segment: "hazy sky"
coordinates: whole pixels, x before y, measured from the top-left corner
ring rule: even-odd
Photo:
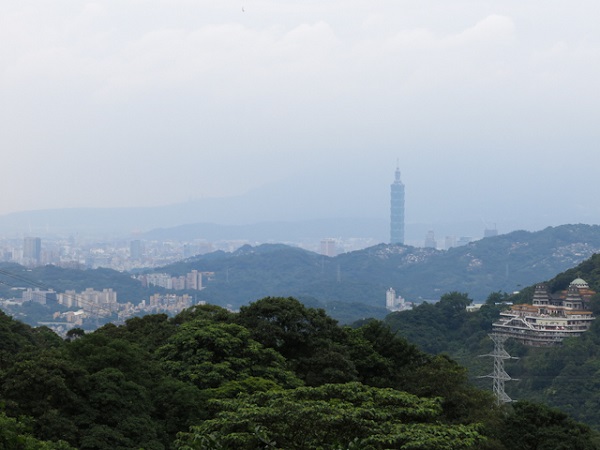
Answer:
[[[0,139],[2,163],[0,214],[21,210],[81,206],[144,206],[181,202],[192,198],[237,195],[268,185],[312,186],[310,192],[341,192],[349,195],[324,199],[345,203],[359,211],[387,214],[389,187],[398,158],[407,191],[407,221],[434,221],[450,212],[498,223],[509,216],[564,211],[564,216],[549,214],[548,222],[600,222],[597,182],[600,165],[600,3],[596,1],[376,0],[208,0],[111,0],[92,2],[77,0],[5,0],[0,3]]]

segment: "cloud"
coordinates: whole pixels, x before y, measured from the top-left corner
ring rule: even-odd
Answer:
[[[72,188],[53,176],[67,166],[72,182],[82,185],[79,199],[106,196],[105,205],[159,195],[163,198],[187,198],[187,190],[237,192],[320,165],[333,168],[336,177],[346,163],[373,167],[396,158],[400,147],[407,167],[419,172],[434,164],[451,169],[488,161],[493,151],[499,167],[509,168],[517,158],[522,166],[532,161],[524,149],[543,148],[549,166],[559,157],[546,150],[576,137],[589,149],[597,132],[593,119],[599,111],[600,31],[590,16],[596,6],[589,0],[578,10],[566,4],[527,4],[513,0],[503,2],[354,0],[343,2],[248,0],[242,6],[238,0],[114,0],[82,2],[75,0],[9,0],[0,4],[0,39],[7,44],[0,47],[0,114],[5,130],[0,145],[11,149],[7,167],[25,167],[52,154],[57,156],[34,169],[28,182],[51,198],[59,189],[66,205]],[[85,186],[88,166],[115,175],[108,196]],[[19,170],[14,169],[0,183],[5,190],[20,182]],[[173,180],[187,180],[184,188]],[[154,180],[172,180],[157,186]]]
[[[495,14],[487,17],[477,23],[473,26],[459,33],[445,37],[439,41],[443,47],[455,47],[471,45],[481,46],[502,45],[513,45],[516,41],[516,27],[513,20],[509,17]]]

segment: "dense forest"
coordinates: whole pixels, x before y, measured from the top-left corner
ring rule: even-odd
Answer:
[[[392,332],[384,323],[372,319],[354,327],[342,327],[322,310],[306,307],[295,299],[268,297],[243,307],[235,314],[216,306],[196,306],[172,318],[160,314],[130,319],[123,326],[107,325],[89,334],[74,328],[65,341],[45,328],[32,328],[1,314],[0,319],[0,447],[12,449],[267,449],[409,449],[438,450],[484,449],[493,450],[534,449],[600,449],[600,438],[592,428],[574,421],[564,413],[538,403],[522,402],[498,407],[490,392],[478,389],[469,382],[466,370],[445,355],[430,355]],[[446,298],[442,304],[447,309],[463,310],[462,299]]]

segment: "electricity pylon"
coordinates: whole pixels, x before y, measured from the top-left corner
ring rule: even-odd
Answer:
[[[504,368],[504,361],[508,359],[518,359],[517,357],[513,357],[504,349],[504,342],[510,337],[506,335],[498,333],[492,333],[488,335],[494,343],[494,349],[492,353],[479,356],[484,357],[494,357],[494,369],[492,373],[488,375],[480,376],[479,378],[493,378],[493,391],[497,399],[498,404],[506,403],[514,401],[505,393],[505,382],[508,381],[515,380],[507,374]]]

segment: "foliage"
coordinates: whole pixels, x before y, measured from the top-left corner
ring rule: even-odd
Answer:
[[[201,389],[216,388],[229,381],[236,380],[243,380],[250,377],[259,377],[273,381],[287,387],[300,385],[296,377],[285,369],[284,360],[281,355],[271,349],[265,348],[259,343],[250,338],[251,334],[248,330],[238,324],[215,323],[205,320],[197,320],[182,324],[165,345],[158,349],[158,356],[162,359],[165,371],[178,379],[191,383]]]
[[[249,329],[253,338],[267,347],[275,350],[287,360],[291,369],[310,385],[317,385],[329,382],[343,382],[356,380],[356,370],[347,350],[347,334],[334,320],[327,316],[323,310],[304,307],[298,300],[291,298],[278,298],[268,297],[241,308],[237,319],[239,323]]]
[[[405,298],[416,301],[438,299],[441,294],[448,291],[468,292],[475,300],[483,300],[490,292],[503,291],[510,292],[550,277],[577,264],[600,249],[600,227],[596,225],[563,225],[532,233],[520,231],[481,240],[445,251],[384,244],[330,258],[296,248],[279,245],[266,245],[242,248],[232,253],[219,252],[203,255],[162,268],[165,272],[181,275],[195,269],[215,272],[215,277],[199,295],[201,299],[239,306],[266,296],[316,297],[330,315],[347,323],[367,317],[380,317],[374,312],[357,309],[354,314],[344,308],[338,316],[338,303],[361,303],[373,307],[383,308],[386,289],[393,287]]]
[[[591,450],[600,448],[600,441],[597,435],[591,431],[589,427],[576,422],[561,411],[550,408],[545,405],[522,401],[516,402],[513,409],[504,421],[500,431],[500,438],[505,447],[514,450]]]
[[[192,270],[209,271],[216,274],[202,291],[194,292],[198,299],[236,307],[266,296],[290,296],[316,299],[329,315],[347,324],[368,317],[384,318],[386,311],[384,307],[385,292],[390,287],[397,289],[399,294],[412,301],[435,301],[443,293],[449,291],[468,292],[475,300],[482,300],[491,292],[499,290],[509,292],[550,277],[573,266],[600,249],[599,226],[565,225],[531,233],[520,231],[485,239],[445,251],[384,244],[330,258],[297,248],[281,245],[246,246],[233,253],[216,252],[200,256],[155,270],[180,276]],[[59,292],[69,289],[82,290],[88,287],[97,289],[112,288],[117,292],[119,301],[136,303],[156,292],[166,292],[162,287],[145,288],[128,274],[108,269],[78,270],[47,266],[30,269],[14,264],[2,264],[5,273],[0,274],[0,296],[8,298],[15,294],[11,287],[49,287]],[[24,313],[36,317],[22,318],[32,324],[49,318],[55,310],[42,305],[32,304],[12,310],[14,314]]]
[[[129,274],[110,269],[102,268],[85,270],[71,269],[50,265],[41,266],[31,269],[15,264],[2,264],[2,270],[0,274],[0,297],[10,298],[15,294],[10,289],[11,287],[53,289],[57,292],[63,292],[67,290],[82,291],[90,287],[97,290],[112,288],[119,294],[119,301],[123,302],[130,301],[136,303],[149,296],[151,290],[142,287],[140,283],[132,278]]]
[[[27,424],[20,420],[6,416],[4,412],[0,412],[0,448],[7,450],[75,450],[64,441],[51,442],[39,440],[32,436],[31,431]]]
[[[381,322],[370,319],[353,328],[340,326],[322,310],[307,308],[293,298],[266,298],[253,303],[236,315],[216,306],[196,306],[171,319],[164,314],[131,319],[121,326],[109,324],[91,333],[76,330],[63,341],[46,328],[33,329],[0,314],[0,403],[3,407],[0,435],[31,446],[6,448],[68,448],[96,450],[143,448],[147,450],[174,449],[177,434],[181,448],[274,448],[377,449],[381,448],[513,450],[501,440],[514,425],[487,392],[477,390],[468,381],[466,370],[444,355],[429,355]],[[457,334],[472,332],[484,319],[463,310],[469,299],[465,294],[451,293],[438,304],[423,308],[424,313],[448,315]],[[596,366],[586,359],[596,351],[597,334],[589,333],[587,347],[556,355],[550,367],[565,378],[580,361],[592,375]],[[595,435],[582,427],[576,445],[592,442]],[[585,392],[596,411],[592,376]],[[490,300],[486,317],[493,315],[496,302]],[[576,396],[575,389],[562,386],[565,393]],[[525,422],[534,420],[531,415],[521,414]]]
[[[472,327],[468,320],[478,316],[468,314],[466,307],[473,302],[466,293],[452,292],[442,296],[438,302],[432,304],[426,303],[419,305],[412,310],[394,313],[387,316],[385,320],[392,330],[396,331],[411,342],[415,343],[426,352],[435,354],[451,350],[450,345],[465,335],[484,330],[478,329],[480,324]]]
[[[470,449],[484,440],[475,426],[451,426],[434,423],[442,410],[437,399],[425,399],[391,389],[373,388],[355,382],[346,384],[330,384],[284,391],[272,391],[240,396],[234,399],[214,401],[219,411],[214,419],[205,421],[190,432],[180,434],[179,445],[185,449],[208,448],[253,449],[262,446],[292,449],[329,449],[348,448],[352,443],[361,442],[361,448],[370,449],[388,448],[409,449]]]

